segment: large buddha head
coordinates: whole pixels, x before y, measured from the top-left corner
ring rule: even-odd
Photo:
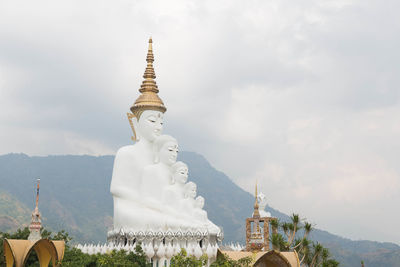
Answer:
[[[139,120],[136,121],[136,126],[137,132],[136,132],[139,137],[138,139],[142,138],[152,142],[158,137],[162,134],[163,126],[163,113],[153,110],[144,110],[139,119]]]
[[[151,142],[162,133],[163,115],[165,113],[166,109],[163,102],[158,95],[159,90],[154,79],[156,78],[153,66],[154,58],[152,48],[152,40],[150,37],[148,52],[146,62],[147,60],[147,66],[143,76],[144,80],[139,91],[141,94],[130,109],[132,113],[128,113],[128,118],[135,135],[133,139],[135,140],[143,138]]]

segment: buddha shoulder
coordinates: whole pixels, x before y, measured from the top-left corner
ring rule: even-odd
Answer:
[[[135,145],[126,145],[128,146],[124,146],[118,149],[117,154],[118,156],[119,154],[123,155],[133,153],[131,152],[135,151]]]

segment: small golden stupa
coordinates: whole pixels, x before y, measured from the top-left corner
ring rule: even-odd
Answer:
[[[41,239],[41,235],[40,231],[41,227],[41,215],[38,207],[39,197],[40,179],[37,180],[36,199],[36,203],[34,211],[32,213],[31,218],[31,222],[29,226],[30,234],[28,237],[28,240],[32,241],[36,241]]]
[[[22,267],[26,265],[28,258],[32,251],[35,251],[39,261],[40,266],[44,267],[50,264],[54,267],[59,266],[64,256],[65,242],[57,240],[42,239],[40,234],[41,224],[41,215],[38,208],[40,179],[37,180],[36,203],[35,208],[32,214],[31,223],[29,227],[30,233],[28,240],[10,239],[4,238],[3,247],[6,265],[6,267]]]

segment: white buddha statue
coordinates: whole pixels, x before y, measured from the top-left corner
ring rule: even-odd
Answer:
[[[202,222],[208,222],[208,219],[207,212],[203,210],[204,205],[204,201],[205,201],[203,197],[202,196],[198,196],[195,200],[195,209],[193,210],[193,214],[194,218]]]
[[[111,183],[110,190],[113,196],[114,204],[114,229],[126,228],[137,229],[142,228],[140,212],[143,208],[140,199],[140,190],[142,173],[145,166],[155,163],[154,162],[153,142],[161,134],[163,126],[163,114],[166,110],[162,101],[158,96],[158,89],[155,80],[155,74],[152,64],[154,60],[152,49],[152,41],[150,38],[147,59],[147,66],[143,77],[145,78],[139,90],[141,94],[134,104],[131,108],[132,114],[128,114],[134,135],[135,144],[122,147],[118,151],[115,158]]]
[[[180,200],[179,208],[177,209],[179,213],[179,217],[183,219],[191,228],[196,227],[201,225],[197,219],[193,217],[193,210],[195,209],[196,203],[195,199],[197,192],[197,185],[193,182],[189,182],[184,185],[184,190],[183,199]]]
[[[163,123],[163,116],[166,109],[158,94],[158,88],[155,81],[155,75],[152,63],[154,59],[152,49],[152,42],[150,38],[147,59],[147,65],[143,82],[139,90],[141,94],[131,108],[131,113],[127,113],[134,135],[135,144],[122,147],[118,151],[115,158],[110,190],[113,196],[114,206],[114,229],[109,232],[109,238],[115,243],[126,242],[128,238],[136,237],[138,241],[147,240],[149,246],[153,246],[159,258],[161,252],[157,250],[160,240],[164,235],[169,236],[176,232],[178,242],[185,242],[193,239],[191,232],[198,231],[209,233],[208,238],[209,242],[216,242],[220,229],[207,219],[207,213],[203,210],[204,198],[199,197],[195,200],[197,192],[197,187],[195,183],[191,182],[186,183],[188,178],[188,166],[182,162],[177,162],[178,144],[175,138],[167,135],[162,135]]]
[[[136,194],[141,182],[140,179],[143,167],[154,163],[153,141],[161,134],[162,128],[163,115],[161,112],[152,110],[146,110],[141,115],[136,128],[137,137],[139,141],[132,145],[125,146],[119,149],[114,160],[113,177],[111,183],[111,188],[110,190],[114,197],[127,198],[131,198],[133,194]]]
[[[259,205],[259,209],[260,217],[271,217],[271,213],[266,211],[265,209],[267,205],[267,200],[265,195],[261,192],[257,195],[257,200]]]
[[[195,199],[197,192],[197,185],[193,182],[188,182],[184,187],[184,198],[181,205],[181,211],[190,214],[191,212],[195,207]]]
[[[178,145],[176,139],[168,135],[160,135],[154,143],[154,148],[155,152],[154,159],[154,163],[145,167],[143,171],[141,189],[142,197],[149,208],[162,211],[162,209],[165,203],[162,203],[162,194],[164,193],[164,189],[171,185],[173,180],[172,179],[171,167],[176,161],[178,153]]]
[[[193,211],[193,216],[198,222],[201,228],[206,228],[209,233],[217,234],[220,230],[218,226],[217,226],[208,219],[207,212],[203,209],[205,200],[202,196],[198,196],[195,200],[195,208]]]
[[[184,197],[184,186],[187,181],[188,177],[188,168],[186,164],[180,161],[179,161],[172,165],[171,169],[172,175],[172,184],[164,188],[163,196],[163,200],[166,209],[172,209],[175,211],[179,210],[181,201]]]

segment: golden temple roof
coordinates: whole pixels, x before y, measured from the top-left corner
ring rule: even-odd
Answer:
[[[39,261],[41,266],[48,266],[50,262],[52,266],[56,266],[56,263],[61,261],[63,259],[65,247],[65,241],[56,241],[45,239],[41,239],[36,241],[24,240],[8,239],[4,239],[3,246],[6,263],[6,267],[10,267],[14,266],[19,267],[25,266],[27,260],[31,252],[34,250],[38,256]]]

